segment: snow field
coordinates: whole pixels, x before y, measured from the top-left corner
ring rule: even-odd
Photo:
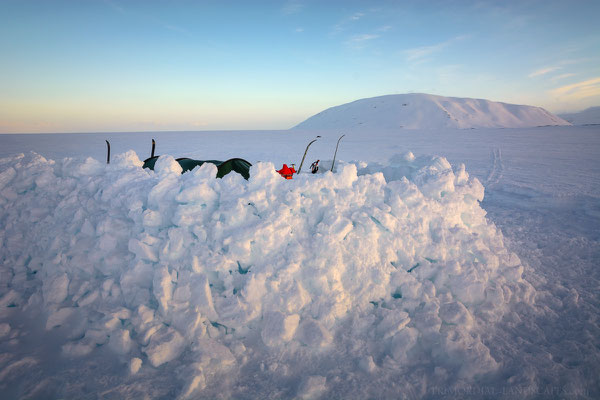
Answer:
[[[403,372],[430,361],[442,381],[468,380],[500,368],[481,338],[519,303],[533,304],[537,293],[524,278],[520,258],[505,248],[501,232],[485,219],[486,213],[480,206],[485,190],[477,179],[469,177],[463,165],[453,167],[442,157],[415,157],[410,153],[392,157],[387,165],[339,163],[337,173],[302,174],[290,181],[280,178],[271,162],[254,164],[249,182],[236,173],[215,180],[216,167],[209,163],[184,175],[172,156],[161,156],[153,171],[143,170],[138,156],[132,151],[116,156],[109,166],[90,158],[82,162],[71,159],[52,161],[34,153],[0,160],[0,246],[2,253],[0,296],[1,316],[15,309],[24,313],[44,310],[46,331],[63,328],[62,357],[87,357],[101,347],[127,362],[126,372],[135,377],[147,371],[181,369],[179,397],[205,396],[221,374],[230,375],[229,390],[241,385],[240,369],[273,355],[280,361],[264,368],[275,377],[298,377],[292,395],[311,399],[332,391],[339,379],[334,372],[293,363],[294,355],[319,359],[350,354],[363,373],[370,374],[380,370]],[[10,324],[0,324],[1,337],[10,335]]]

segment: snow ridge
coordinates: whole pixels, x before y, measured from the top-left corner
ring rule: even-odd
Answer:
[[[577,113],[571,113],[559,114],[559,116],[570,123],[574,125],[596,125],[600,124],[600,106],[595,107],[591,107]]]
[[[448,97],[426,94],[397,94],[363,99],[327,109],[311,117],[292,129],[315,129],[319,130],[334,129],[436,129],[507,128],[516,128],[571,124],[540,107],[510,104],[479,99]]]

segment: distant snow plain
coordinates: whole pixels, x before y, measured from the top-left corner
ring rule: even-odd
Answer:
[[[505,129],[361,130],[193,132],[21,135],[0,135],[1,237],[2,255],[0,297],[0,388],[6,397],[129,398],[594,398],[600,397],[600,131],[599,127],[560,126]],[[164,157],[156,172],[142,171],[139,161],[149,156],[151,138],[157,139],[157,154],[204,159],[244,158],[254,164],[249,183],[234,175],[216,181],[209,166],[180,176],[171,157]],[[315,137],[300,175],[287,182],[273,172],[284,163],[299,166],[306,144]],[[343,134],[333,174],[328,172],[339,135]],[[321,172],[313,177],[306,167],[320,158]],[[106,167],[105,139],[112,143],[112,163]]]

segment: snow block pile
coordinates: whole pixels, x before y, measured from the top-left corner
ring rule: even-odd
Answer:
[[[335,372],[308,370],[309,363],[293,362],[294,357],[350,357],[363,375],[379,371],[403,371],[430,359],[440,377],[468,379],[498,369],[498,364],[484,343],[485,333],[519,302],[533,303],[536,291],[522,277],[523,267],[518,257],[505,248],[500,230],[488,222],[480,205],[485,190],[478,180],[469,177],[463,165],[454,168],[442,157],[395,156],[388,165],[346,164],[336,173],[300,175],[293,180],[283,180],[271,163],[258,163],[251,168],[249,182],[236,173],[215,180],[216,167],[209,163],[182,175],[180,166],[171,156],[160,156],[154,171],[144,170],[136,154],[128,151],[107,166],[93,159],[52,161],[34,153],[0,160],[0,241],[1,255],[0,306],[15,309],[25,312],[42,309],[47,330],[68,328],[62,346],[63,357],[83,357],[103,347],[125,360],[131,376],[147,370],[185,366],[181,375],[181,397],[192,397],[209,389],[218,373],[241,371],[244,366],[278,353],[279,367],[271,372],[293,387],[292,397],[324,395],[336,385]],[[298,376],[293,385],[283,377]]]

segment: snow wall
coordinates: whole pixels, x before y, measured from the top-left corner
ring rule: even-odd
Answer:
[[[468,382],[500,367],[484,342],[498,321],[518,303],[533,303],[536,290],[522,278],[523,268],[518,257],[505,248],[501,232],[487,220],[480,204],[485,190],[478,180],[469,177],[463,165],[453,168],[445,158],[398,155],[386,165],[340,164],[339,171],[282,180],[270,162],[253,165],[249,182],[235,172],[217,180],[215,165],[207,164],[181,176],[179,166],[171,156],[161,156],[154,171],[143,170],[135,152],[127,152],[106,165],[93,159],[52,161],[34,153],[0,160],[1,319],[14,310],[25,313],[41,309],[47,331],[63,329],[61,353],[63,358],[82,358],[103,350],[122,360],[130,380],[153,373],[174,373],[179,397],[255,395],[278,393],[282,397],[313,397],[333,395],[352,398],[361,380],[379,376],[396,377],[372,394],[384,397],[409,391],[417,396],[425,390],[409,371],[431,369],[440,382]],[[248,389],[257,370],[263,385]],[[11,324],[4,322],[0,334],[10,338]]]

